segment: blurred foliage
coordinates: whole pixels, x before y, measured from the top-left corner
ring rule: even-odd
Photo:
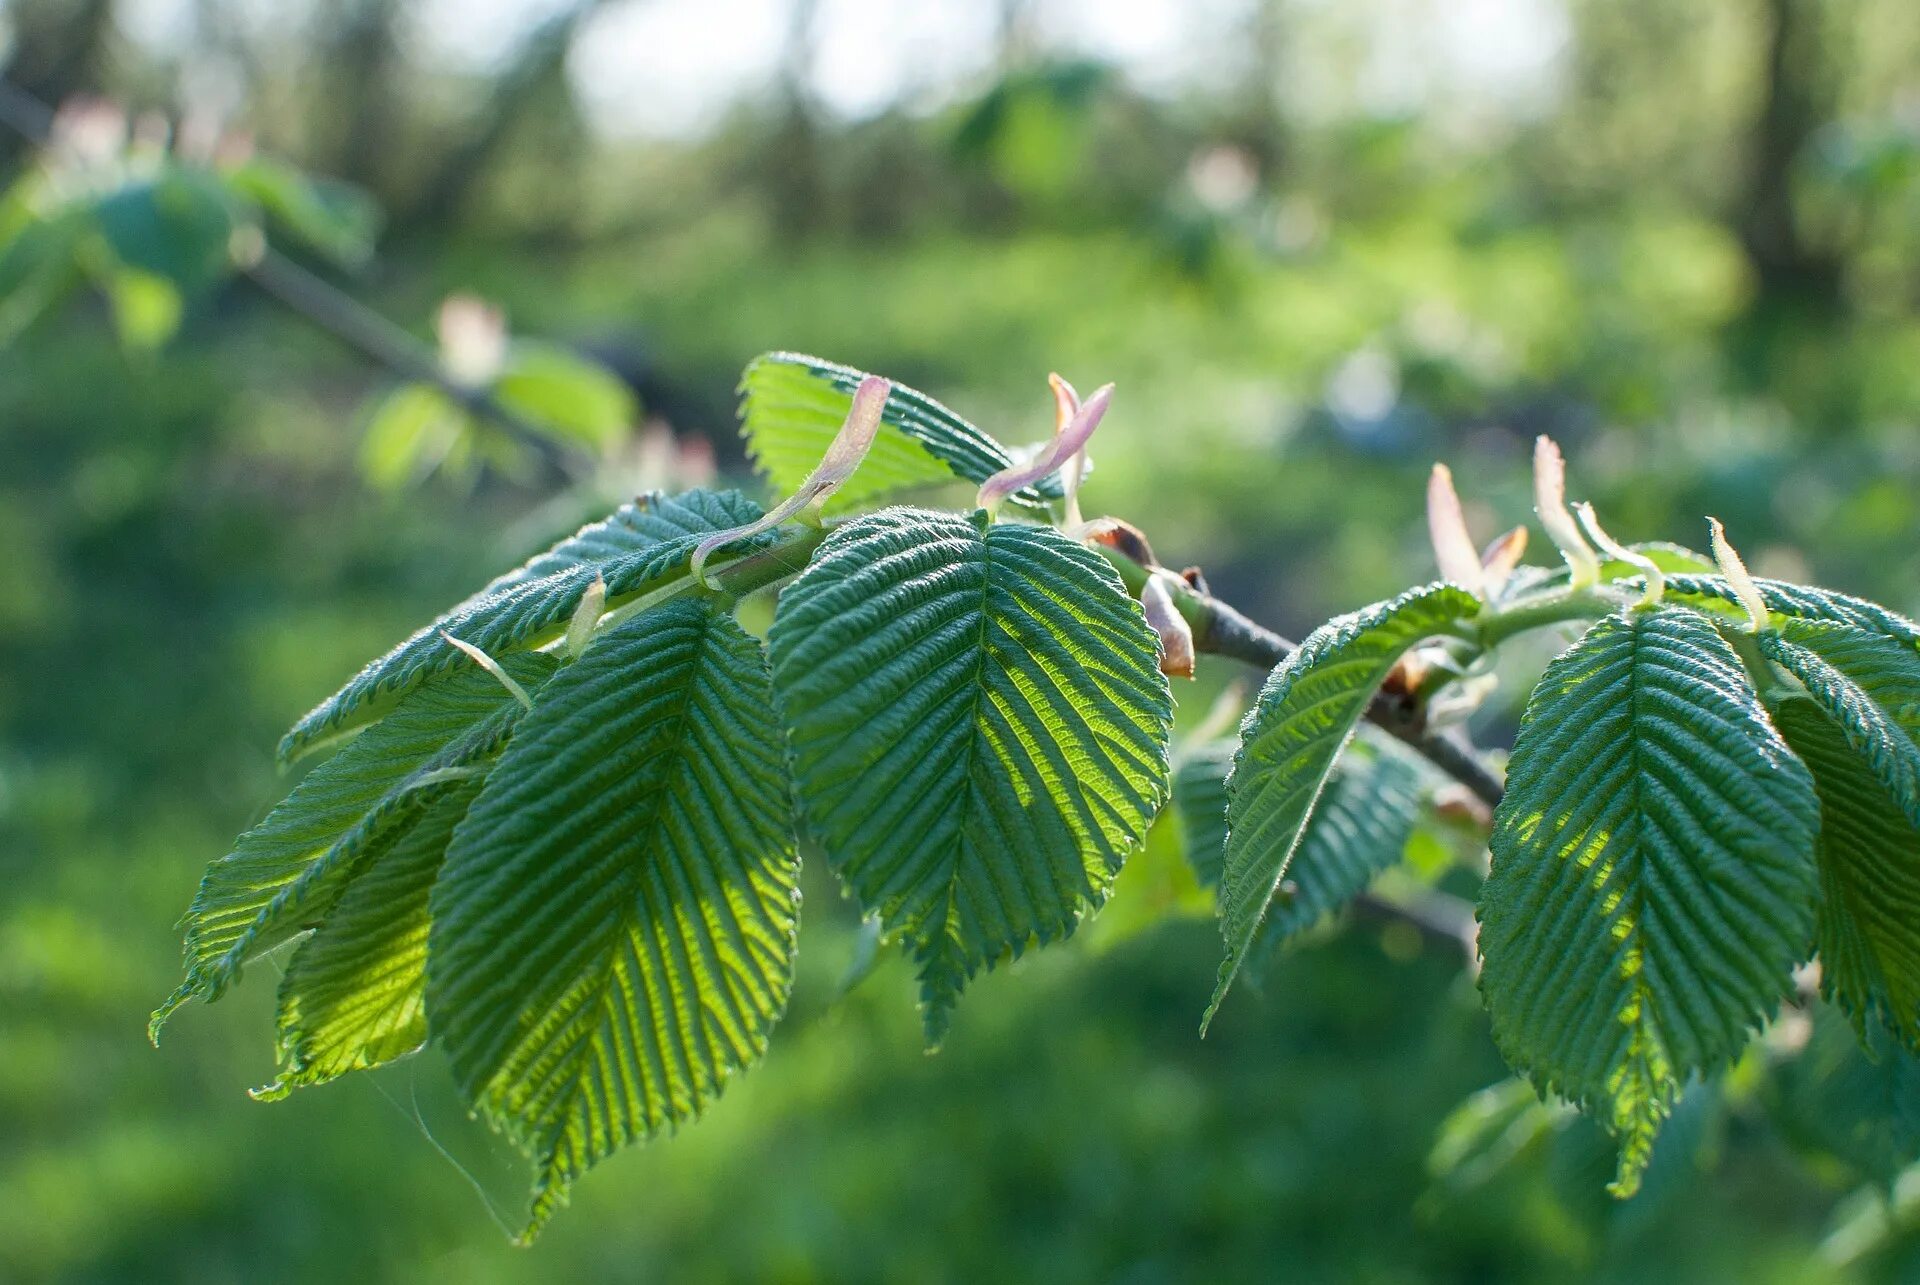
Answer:
[[[1115,69],[1010,44],[994,74],[946,105],[839,121],[801,93],[757,97],[691,142],[594,140],[547,45],[512,52],[494,77],[440,74],[412,62],[399,4],[382,0],[268,31],[211,24],[204,45],[244,70],[247,124],[278,161],[205,158],[58,192],[13,152],[0,234],[0,604],[0,1278],[97,1280],[1006,1279],[1833,1281],[1913,1279],[1920,1270],[1920,1180],[1853,1133],[1769,1124],[1875,1071],[1820,1061],[1825,1012],[1790,1016],[1721,1095],[1689,1094],[1638,1200],[1617,1207],[1598,1195],[1612,1160],[1598,1133],[1507,1086],[1458,956],[1361,924],[1280,959],[1264,992],[1194,1038],[1219,943],[1166,820],[1080,940],[985,981],[937,1058],[921,1055],[904,970],[858,967],[863,930],[822,879],[808,882],[801,985],[772,1056],[694,1131],[614,1160],[534,1254],[506,1250],[461,1169],[504,1208],[520,1179],[423,1061],[263,1107],[242,1092],[267,1077],[271,969],[146,1049],[143,1018],[173,978],[181,890],[281,788],[265,766],[284,726],[418,618],[631,491],[741,472],[732,386],[744,358],[776,347],[818,352],[922,386],[1011,442],[1046,436],[1045,373],[1120,384],[1087,502],[1141,523],[1168,564],[1202,561],[1216,591],[1295,635],[1424,571],[1419,486],[1435,457],[1452,462],[1476,531],[1503,530],[1528,512],[1525,443],[1549,430],[1616,535],[1701,544],[1700,514],[1720,514],[1759,572],[1798,576],[1920,610],[1920,188],[1911,97],[1920,23],[1902,0],[1569,0],[1569,41],[1547,100],[1482,116],[1443,95],[1390,111],[1362,100],[1359,50],[1391,17],[1384,6],[1251,5],[1281,36],[1236,35],[1207,83],[1149,95]],[[228,277],[232,229],[254,222],[393,318],[425,318],[450,291],[477,291],[548,347],[508,346],[524,378],[494,392],[588,442],[573,476],[513,467],[468,472],[461,487],[367,488],[358,463],[410,480],[424,459],[378,442],[428,438],[446,410]],[[80,27],[112,4],[15,3],[7,76],[50,98],[81,89],[173,114],[192,60]],[[1232,671],[1208,662],[1180,709],[1191,727]],[[306,171],[352,179],[392,218],[374,258],[367,204]],[[1476,730],[1499,744],[1518,713],[1495,700]]]

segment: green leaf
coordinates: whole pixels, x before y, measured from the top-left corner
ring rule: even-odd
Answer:
[[[261,823],[242,835],[231,852],[210,865],[185,919],[187,980],[153,1017],[154,1034],[178,1005],[197,995],[213,1000],[238,976],[244,961],[310,926],[368,863],[376,859],[428,805],[459,782],[467,769],[499,752],[522,709],[495,678],[466,661],[466,668],[415,690],[384,719],[309,773]],[[557,666],[551,656],[532,654],[505,658],[507,672],[530,691],[538,688]]]
[[[1307,638],[1294,653],[1272,671],[1242,729],[1242,743],[1229,784],[1228,830],[1221,895],[1221,917],[1226,950],[1216,989],[1201,1026],[1204,1031],[1235,978],[1311,820],[1335,764],[1373,696],[1397,660],[1419,641],[1448,631],[1480,610],[1479,600],[1458,586],[1436,583],[1328,622]]]
[[[182,312],[182,299],[179,291],[168,279],[132,269],[120,269],[109,275],[104,284],[117,332],[123,345],[132,350],[152,350],[164,345],[177,330]]]
[[[1839,1012],[1825,1005],[1814,1010],[1811,1036],[1802,1054],[1776,1068],[1772,1105],[1791,1137],[1843,1160],[1870,1178],[1889,1186],[1920,1158],[1920,1060],[1872,1017],[1857,1038]]]
[[[819,462],[851,408],[852,393],[867,373],[796,353],[776,352],[757,357],[744,371],[740,387],[742,428],[749,454],[778,492],[793,492]],[[843,512],[862,507],[881,496],[962,479],[978,484],[1015,462],[1007,448],[935,400],[906,386],[895,384],[882,412],[882,429],[858,470],[837,492],[828,511]],[[1038,507],[1062,494],[1058,475],[1015,494],[1015,501]]]
[[[1362,893],[1378,874],[1400,863],[1420,811],[1423,771],[1401,751],[1372,745],[1359,745],[1346,755],[1331,775],[1254,944],[1252,966]]]
[[[1187,859],[1201,887],[1213,888],[1220,882],[1227,832],[1227,780],[1239,741],[1224,738],[1186,749],[1174,763],[1171,798]]]
[[[105,194],[93,207],[92,219],[121,265],[169,280],[187,294],[203,290],[225,277],[233,268],[229,245],[236,223],[233,205],[222,183],[208,172],[174,165],[154,178],[134,181]]]
[[[855,520],[828,537],[809,568],[781,597],[769,640],[807,827],[866,912],[879,912],[890,936],[899,936],[918,966],[928,1039],[938,1042],[960,989],[979,970],[1070,933],[1085,909],[1101,904],[1114,875],[1167,796],[1171,696],[1157,665],[1157,640],[1106,560],[1049,529],[981,520],[899,507]]]
[[[677,497],[647,496],[571,536],[521,568],[498,578],[372,663],[300,721],[279,744],[281,760],[293,760],[348,731],[380,717],[401,696],[431,676],[466,665],[466,658],[440,636],[442,630],[497,657],[545,645],[560,636],[596,575],[605,579],[608,610],[684,579],[692,548],[707,534],[751,522],[761,514],[759,508],[737,492],[692,491]],[[730,545],[729,555],[745,555],[778,538],[769,533]]]
[[[377,205],[363,190],[341,181],[313,177],[272,158],[256,156],[220,174],[229,190],[262,210],[272,225],[344,266],[357,267],[369,260],[381,219]]]
[[[471,452],[472,416],[439,387],[424,383],[408,383],[387,394],[373,411],[357,457],[363,476],[375,486],[393,491],[416,483],[440,468],[457,473]]]
[[[1816,846],[1821,886],[1815,938],[1820,957],[1822,991],[1852,1017],[1865,1037],[1867,1023],[1879,1015],[1908,1046],[1920,1049],[1920,831],[1902,815],[1884,785],[1835,720],[1806,699],[1790,699],[1775,709],[1775,722],[1812,775],[1821,804],[1821,826]]]
[[[460,783],[419,813],[344,891],[318,929],[298,947],[280,984],[276,1083],[253,1093],[262,1101],[282,1097],[296,1087],[319,1084],[353,1071],[381,1065],[418,1050],[428,1035],[424,1002],[429,920],[428,899],[456,825],[472,804],[482,782],[477,778]]]
[[[1920,625],[1875,603],[1830,590],[1759,578],[1756,583],[1771,612],[1783,617],[1837,622],[1896,639],[1910,646],[1920,645]],[[1664,600],[1744,621],[1747,615],[1732,587],[1722,577],[1681,575],[1668,578]]]
[[[513,344],[505,367],[491,390],[497,401],[526,420],[560,438],[578,442],[596,450],[605,450],[620,441],[632,429],[639,407],[626,383],[602,365],[555,346],[521,341]]]
[[[1813,933],[1817,878],[1812,852],[1820,811],[1811,778],[1768,721],[1737,657],[1709,620],[1689,610],[1607,617],[1549,667],[1527,705],[1491,841],[1492,868],[1480,898],[1482,985],[1497,1042],[1509,1062],[1539,1085],[1596,1112],[1622,1144],[1615,1194],[1632,1195],[1682,1080],[1733,1059],[1782,994]]]
[[[459,1082],[478,1110],[536,1162],[529,1239],[565,1201],[570,1184],[591,1165],[626,1144],[696,1116],[728,1077],[760,1056],[791,986],[797,905],[797,869],[789,789],[763,650],[728,614],[704,599],[682,597],[615,625],[548,684],[457,831],[431,900],[427,1012]]]
[[[1836,623],[1787,620],[1779,632],[1763,634],[1758,641],[1761,652],[1799,679],[1817,704],[1843,731],[1845,738],[1908,821],[1920,827],[1920,743],[1916,743],[1911,729],[1920,729],[1920,652],[1886,635]]]

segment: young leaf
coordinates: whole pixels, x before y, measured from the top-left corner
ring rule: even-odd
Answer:
[[[295,951],[278,990],[277,1082],[253,1094],[263,1100],[282,1097],[296,1087],[323,1083],[352,1071],[377,1066],[416,1051],[428,1034],[424,1005],[429,896],[457,822],[466,814],[481,785],[479,778],[466,781],[430,804],[342,894],[323,923]]]
[[[1204,1031],[1232,983],[1311,820],[1338,757],[1392,665],[1412,646],[1478,614],[1481,602],[1465,589],[1442,583],[1412,591],[1328,622],[1309,636],[1291,656],[1273,670],[1242,729],[1242,742],[1229,783],[1228,835],[1221,893],[1221,917],[1226,950],[1214,995],[1202,1023]]]
[[[777,351],[757,358],[747,366],[740,383],[742,430],[750,455],[778,492],[787,493],[797,489],[820,460],[849,412],[853,394],[867,373],[805,355]],[[978,484],[1015,463],[1005,446],[932,398],[896,383],[883,410],[882,429],[857,472],[838,491],[828,511],[847,512],[884,495],[936,485],[958,478]],[[1012,496],[1016,502],[1040,506],[1064,493],[1057,474]]]
[[[760,1057],[791,986],[797,903],[797,870],[789,791],[764,655],[731,616],[705,600],[681,598],[643,612],[608,630],[545,688],[454,837],[431,901],[427,994],[431,1025],[470,1101],[537,1164],[527,1239],[565,1202],[570,1184],[593,1164],[624,1145],[696,1116],[732,1074]]]
[[[1920,652],[1887,636],[1836,623],[1789,619],[1779,632],[1761,636],[1760,650],[1802,682],[1817,705],[1840,727],[1847,741],[1910,824],[1920,826],[1920,746],[1912,734],[1920,728]]]
[[[194,995],[217,998],[251,955],[272,947],[309,925],[305,917],[339,893],[355,873],[457,777],[447,775],[496,754],[523,709],[493,676],[467,663],[467,670],[430,682],[408,695],[385,720],[310,772],[263,821],[240,837],[231,853],[210,864],[186,918],[186,981],[153,1016],[154,1033],[174,1009]],[[554,670],[556,662],[546,655],[522,654],[508,659],[508,670],[528,688],[537,688]]]
[[[1773,716],[1788,743],[1812,774],[1821,805],[1821,826],[1816,846],[1821,891],[1815,938],[1821,962],[1821,990],[1851,1016],[1863,1036],[1877,1013],[1910,1048],[1920,1049],[1920,832],[1904,816],[1837,721],[1804,698],[1783,701]]]
[[[397,699],[429,677],[470,663],[440,636],[443,631],[502,660],[508,654],[537,647],[564,634],[580,602],[598,577],[604,580],[608,608],[683,578],[693,549],[705,535],[755,520],[761,510],[738,493],[693,491],[676,497],[649,496],[624,506],[606,520],[588,526],[515,571],[500,577],[361,670],[348,684],[301,719],[279,744],[280,759],[290,762],[350,730],[379,718]],[[742,541],[731,552],[743,555],[765,546],[773,537],[768,535]]]
[[[1527,706],[1491,842],[1492,869],[1480,896],[1482,987],[1501,1051],[1540,1086],[1596,1111],[1622,1144],[1615,1194],[1631,1195],[1652,1152],[1654,1136],[1686,1075],[1728,1062],[1783,994],[1813,932],[1817,881],[1812,851],[1820,813],[1811,778],[1768,721],[1734,652],[1706,618],[1672,609],[1605,618],[1548,668]]]
[[[1047,528],[978,522],[924,510],[896,508],[858,519],[829,536],[809,569],[782,594],[769,640],[807,827],[866,912],[879,912],[889,935],[899,935],[919,967],[927,1034],[937,1043],[963,984],[984,967],[1071,932],[1084,909],[1100,904],[1116,871],[1165,798],[1171,699],[1152,632],[1106,560]]]

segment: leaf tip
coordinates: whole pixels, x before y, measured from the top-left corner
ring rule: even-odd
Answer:
[[[1763,596],[1740,555],[1727,539],[1723,524],[1710,514],[1706,519],[1709,526],[1711,551],[1723,575],[1748,613],[1752,633],[1765,633],[1771,626],[1770,614]]]

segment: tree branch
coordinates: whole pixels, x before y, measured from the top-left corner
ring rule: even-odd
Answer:
[[[1504,787],[1499,778],[1474,749],[1455,736],[1433,732],[1425,726],[1424,711],[1419,703],[1402,700],[1384,692],[1376,694],[1365,713],[1368,721],[1403,742],[1492,808],[1503,798]],[[1193,586],[1168,586],[1175,605],[1194,633],[1195,650],[1235,659],[1266,671],[1291,656],[1296,644],[1250,619],[1235,607]],[[1148,567],[1120,549],[1096,541],[1092,546],[1113,564],[1130,590],[1137,592],[1150,573]]]

